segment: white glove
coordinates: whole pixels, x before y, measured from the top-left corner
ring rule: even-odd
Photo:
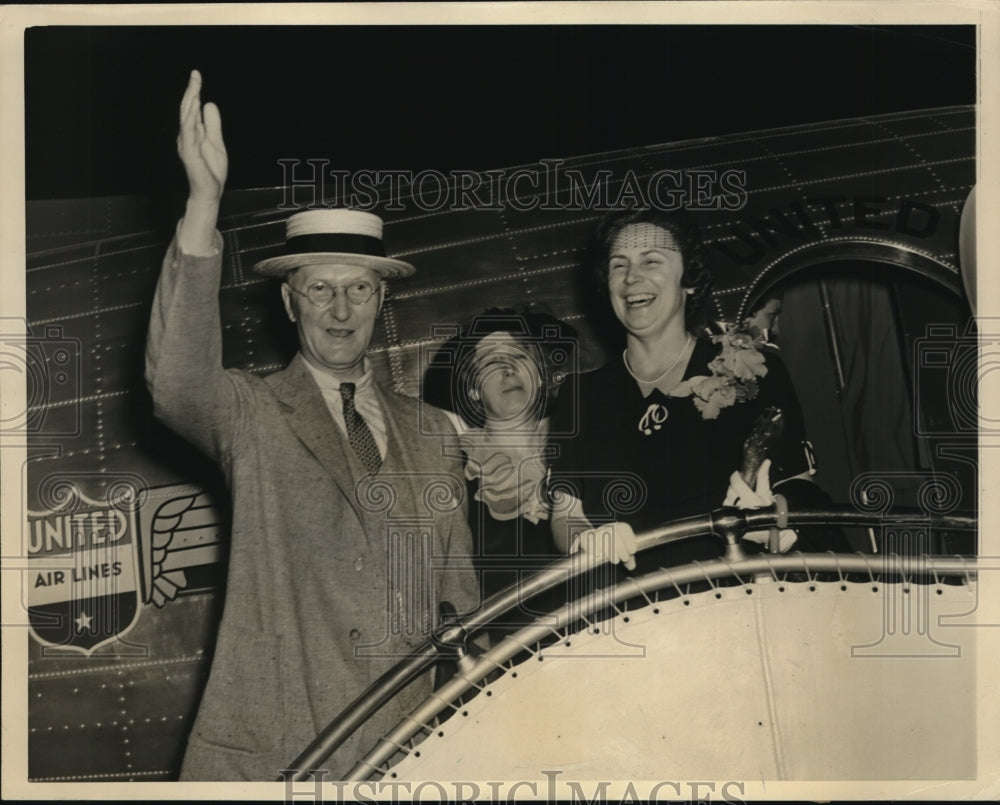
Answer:
[[[614,522],[605,526],[581,532],[571,546],[570,553],[578,552],[600,556],[603,561],[622,563],[628,571],[637,568],[634,557],[636,550],[636,538],[633,529],[626,522]]]
[[[738,470],[731,475],[729,485],[723,505],[746,509],[759,508],[772,505],[774,500],[769,481],[770,459],[766,459],[760,466],[757,476],[755,490],[750,488],[743,479]],[[781,529],[779,536],[779,552],[785,552],[797,541],[797,533],[791,529]],[[743,539],[766,545],[770,542],[770,531],[754,531],[744,534]]]

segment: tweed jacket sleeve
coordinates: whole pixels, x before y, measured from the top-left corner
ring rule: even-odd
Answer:
[[[147,342],[145,378],[153,400],[156,417],[221,463],[240,446],[239,430],[252,414],[253,399],[243,372],[223,370],[221,321],[218,297],[222,270],[222,237],[216,231],[213,255],[203,258],[182,254],[175,237],[168,248],[154,298]]]
[[[448,536],[447,553],[450,565],[439,595],[439,600],[451,603],[459,615],[466,615],[479,606],[482,601],[479,580],[472,563],[474,552],[473,538],[469,526],[467,488],[464,472],[464,455],[452,420],[444,411],[425,404],[424,413],[426,417],[434,416],[436,432],[447,434],[443,440],[441,453],[461,505],[453,508],[448,519]]]

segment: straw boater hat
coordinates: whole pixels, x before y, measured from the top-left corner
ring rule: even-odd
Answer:
[[[367,212],[345,209],[307,210],[291,216],[286,223],[286,243],[282,254],[259,262],[253,267],[256,273],[273,277],[283,277],[290,270],[306,265],[335,263],[361,266],[373,269],[383,278],[406,277],[415,273],[415,268],[409,263],[387,257],[382,239],[383,221],[379,216]]]

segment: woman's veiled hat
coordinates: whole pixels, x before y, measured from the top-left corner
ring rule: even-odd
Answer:
[[[425,371],[421,385],[421,399],[430,404],[459,415],[472,427],[482,427],[485,421],[482,405],[469,398],[469,375],[477,344],[491,335],[506,333],[522,344],[534,344],[541,362],[539,369],[546,387],[540,403],[540,414],[547,415],[557,388],[567,375],[575,371],[578,336],[576,329],[543,310],[516,311],[510,308],[490,308],[475,316],[465,324],[457,334],[445,341],[432,357]]]

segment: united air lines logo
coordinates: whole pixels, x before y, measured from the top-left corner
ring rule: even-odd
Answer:
[[[102,499],[92,499],[68,482],[60,487],[51,510],[28,513],[26,541],[28,560],[25,587],[31,633],[44,645],[75,649],[87,654],[127,633],[138,621],[143,604],[163,605],[188,585],[184,568],[219,561],[219,519],[208,495],[195,487],[178,485],[149,489],[130,483],[114,483]]]

